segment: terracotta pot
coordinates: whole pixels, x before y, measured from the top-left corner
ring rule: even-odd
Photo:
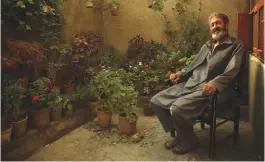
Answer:
[[[53,121],[57,121],[61,119],[62,113],[62,109],[60,108],[58,109],[52,108],[51,115],[51,120]]]
[[[109,127],[111,124],[112,116],[112,112],[107,112],[102,110],[102,108],[98,108],[97,111],[97,113],[98,123],[100,127]]]
[[[13,130],[14,136],[14,138],[21,137],[26,135],[27,125],[28,116],[25,117],[25,118],[19,121],[13,122],[12,123]]]
[[[94,114],[95,113],[96,114],[98,108],[103,109],[103,102],[101,101],[97,101],[93,102],[88,102],[89,108],[90,108],[92,113]]]
[[[41,128],[46,126],[49,125],[50,121],[50,109],[48,108],[40,108],[42,109],[33,110],[33,125],[37,128]]]
[[[4,145],[10,143],[11,139],[11,134],[12,128],[10,125],[10,127],[5,129],[1,131],[1,145]]]
[[[64,92],[65,93],[71,95],[74,91],[74,85],[72,84],[68,84],[70,85],[65,85],[63,86]]]
[[[135,134],[136,132],[136,121],[132,122],[131,123],[127,117],[126,117],[125,113],[121,113],[120,115],[119,113],[119,128],[120,132],[124,133],[125,134],[132,135],[130,134]]]
[[[68,119],[72,119],[73,115],[73,110],[64,110],[63,112],[64,116]]]
[[[93,8],[94,4],[92,1],[87,1],[86,3],[86,7],[89,8]]]
[[[148,6],[148,8],[152,8],[153,1],[151,0],[147,0]]]

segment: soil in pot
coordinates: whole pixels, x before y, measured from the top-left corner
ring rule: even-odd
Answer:
[[[51,113],[51,120],[54,121],[59,121],[61,119],[62,113],[62,108],[52,108]]]
[[[25,117],[20,119],[20,120],[13,122],[12,121],[13,133],[13,137],[16,138],[25,136],[27,132],[27,124],[28,116]]]
[[[105,128],[110,126],[111,125],[112,113],[112,112],[103,111],[103,110],[102,108],[98,108],[97,110],[97,114],[98,122],[99,126]]]
[[[48,126],[50,122],[50,109],[48,108],[39,108],[41,109],[37,109],[33,110],[33,125],[37,128],[42,128]]]
[[[121,113],[120,115],[119,113],[119,128],[120,132],[125,133],[123,134],[131,135],[136,133],[136,121],[130,122],[128,118],[127,118],[125,113]]]
[[[1,129],[1,145],[4,145],[10,143],[11,139],[11,137],[12,127],[10,126],[6,127],[5,127]]]

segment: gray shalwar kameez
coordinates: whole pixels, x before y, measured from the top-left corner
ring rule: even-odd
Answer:
[[[150,104],[161,123],[165,131],[176,130],[178,134],[183,134],[184,137],[186,133],[191,133],[196,120],[201,114],[208,103],[208,96],[203,95],[202,92],[203,86],[209,81],[216,86],[217,90],[220,94],[217,98],[227,97],[229,93],[227,90],[229,86],[233,84],[233,80],[236,76],[241,65],[244,48],[242,41],[231,37],[227,37],[226,40],[214,48],[214,43],[210,40],[203,46],[195,59],[187,69],[183,72],[181,72],[179,83],[167,89],[160,92],[151,98]]]

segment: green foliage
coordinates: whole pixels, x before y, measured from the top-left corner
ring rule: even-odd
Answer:
[[[194,54],[198,52],[201,47],[206,41],[207,38],[208,40],[208,30],[206,23],[204,23],[197,17],[193,16],[193,13],[187,12],[186,8],[185,3],[181,2],[177,2],[174,9],[176,20],[178,24],[179,25],[175,26],[171,23],[168,20],[165,27],[165,33],[168,41],[168,45],[172,47],[174,51],[179,51],[183,53],[185,57],[189,57]]]
[[[164,7],[164,1],[166,0],[152,0],[152,9],[155,11],[162,11]]]
[[[53,108],[56,109],[62,109],[66,108],[69,103],[69,99],[64,96],[60,95],[57,95],[54,103],[53,104]]]
[[[145,42],[145,43],[144,47],[143,47],[141,52],[138,57],[138,61],[144,62],[148,62],[152,59],[153,59],[159,54],[162,52],[167,52],[167,50],[166,46],[160,43],[158,43],[153,40],[149,41],[151,42]]]
[[[4,0],[1,5],[2,19],[2,26],[7,29],[11,31],[19,31],[16,33],[23,32],[29,32],[33,34],[27,36],[31,36],[34,37],[34,35],[39,35],[40,32],[44,38],[49,38],[49,42],[54,41],[54,36],[60,36],[60,29],[62,25],[61,20],[62,20],[60,10],[60,0],[37,0],[39,1],[33,0]],[[12,36],[20,36],[15,34]]]
[[[27,92],[24,88],[21,87],[21,83],[20,80],[15,80],[17,81],[9,81],[7,86],[3,87],[3,91],[1,96],[2,100],[2,104],[4,105],[2,110],[3,113],[7,114],[11,111],[12,115],[14,121],[18,121],[20,116],[20,105],[21,105],[23,100],[26,96]]]
[[[122,69],[110,69],[106,70],[103,70],[93,77],[91,81],[91,94],[99,100],[104,98],[106,101],[104,108],[107,111],[116,111],[111,109],[114,107],[109,104],[111,104],[113,100],[110,100],[111,96],[117,94],[115,93],[119,93],[122,86],[128,87],[133,86],[131,79],[132,76],[124,70]]]
[[[119,68],[119,65],[123,63],[124,58],[123,54],[119,51],[113,46],[112,45],[110,46],[103,46],[102,51],[102,53],[99,58],[100,62],[100,66],[106,68],[110,67],[113,68]]]
[[[49,78],[41,77],[34,82],[33,81],[33,86],[30,90],[30,91],[32,98],[32,104],[37,108],[42,108],[47,106],[48,102],[54,100],[57,94],[57,92],[53,89],[52,88],[51,80]]]
[[[90,84],[85,84],[87,85],[78,85],[76,88],[75,92],[69,96],[69,100],[72,101],[82,101],[89,98],[91,93],[91,89]]]

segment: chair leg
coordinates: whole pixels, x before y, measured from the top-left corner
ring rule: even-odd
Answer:
[[[240,108],[238,105],[234,110],[234,144],[237,144],[239,139],[239,124],[240,112]]]
[[[171,130],[170,133],[171,137],[174,137],[172,138],[176,137],[175,132],[175,130]]]
[[[205,129],[205,122],[203,118],[201,121],[201,129]]]
[[[214,111],[213,115],[212,122],[210,126],[210,140],[209,153],[209,157],[212,159],[214,156],[215,158],[216,148],[215,136],[216,130],[216,115]]]

